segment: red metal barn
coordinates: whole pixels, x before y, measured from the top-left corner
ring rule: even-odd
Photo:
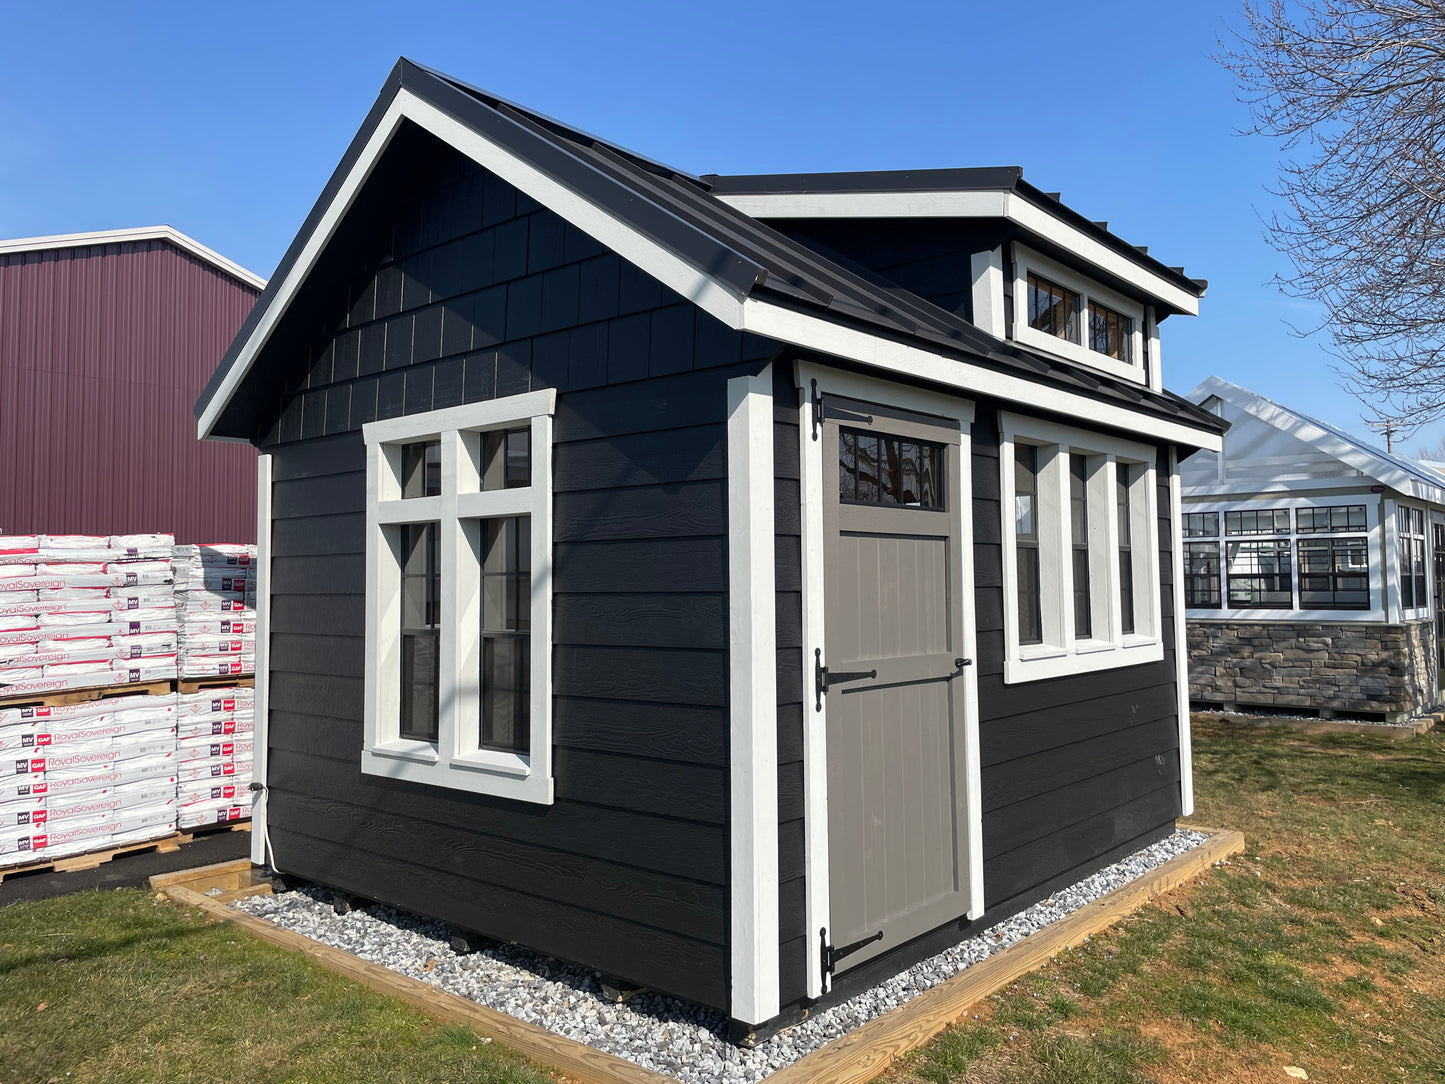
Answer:
[[[0,533],[102,534],[172,532],[179,542],[255,542],[255,450],[247,444],[197,443],[190,408],[265,284],[262,279],[170,227],[158,227],[0,241],[0,491]]]

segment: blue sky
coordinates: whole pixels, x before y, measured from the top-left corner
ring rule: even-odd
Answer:
[[[1342,390],[1320,338],[1299,339],[1288,325],[1313,326],[1318,314],[1268,285],[1289,267],[1264,241],[1260,217],[1272,210],[1276,146],[1234,134],[1247,120],[1228,73],[1210,59],[1236,4],[1079,3],[786,3],[732,6],[668,3],[193,4],[53,4],[22,1],[6,6],[7,66],[0,88],[0,238],[169,223],[261,275],[272,271],[367,111],[396,58],[403,54],[691,172],[813,171],[1021,164],[1028,180],[1166,261],[1211,281],[1198,318],[1174,317],[1163,326],[1166,384],[1181,394],[1215,373],[1376,442],[1361,419],[1363,407]],[[1406,441],[1408,454],[1445,436],[1444,422]]]

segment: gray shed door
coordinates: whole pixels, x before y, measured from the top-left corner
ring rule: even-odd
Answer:
[[[961,600],[968,597],[959,581],[958,430],[867,404],[828,399],[823,429],[825,582],[826,727],[831,943],[837,950],[882,933],[836,962],[838,973],[967,913],[969,896],[964,791],[964,683],[957,679],[962,651]]]

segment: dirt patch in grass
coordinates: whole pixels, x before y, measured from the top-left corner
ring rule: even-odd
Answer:
[[[1435,732],[1409,742],[1354,735],[1299,736],[1227,721],[1196,719],[1195,772],[1197,821],[1244,831],[1249,850],[1190,885],[1173,891],[1127,921],[994,996],[938,1039],[896,1064],[884,1078],[892,1084],[1053,1084],[1194,1084],[1199,1081],[1284,1082],[1295,1079],[1366,1082],[1445,1081],[1445,741]]]
[[[0,907],[0,1084],[187,1082],[304,1082],[308,1084],[473,1081],[489,1084],[542,1084],[554,1078],[466,1029],[440,1025],[397,1001],[348,982],[299,956],[261,943],[228,924],[215,924],[138,890],[114,890]]]

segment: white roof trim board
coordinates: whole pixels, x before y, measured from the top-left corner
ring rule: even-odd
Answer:
[[[1371,479],[1403,494],[1434,503],[1445,504],[1445,473],[1440,470],[1376,448],[1329,424],[1282,405],[1223,379],[1210,376],[1185,397],[1198,406],[1215,397],[1302,441],[1307,442]]]
[[[1153,297],[1189,315],[1199,315],[1198,298],[1137,263],[1126,258],[1066,222],[1013,193],[1002,190],[965,191],[776,193],[719,193],[717,197],[745,214],[762,219],[807,218],[1001,218],[1054,242],[1120,278]]]
[[[1214,451],[1220,448],[1220,435],[1193,426],[1098,402],[1089,396],[1043,386],[922,349],[738,296],[733,289],[683,260],[645,234],[517,156],[509,150],[403,87],[397,94],[304,243],[298,258],[285,274],[197,420],[198,437],[206,440],[386,149],[403,119],[415,123],[554,211],[729,326],[835,354],[896,375],[925,376],[954,387],[997,394],[1003,398]]]
[[[168,225],[0,240],[0,255],[25,252],[154,240],[162,240],[212,265],[223,272],[258,290],[264,289],[266,280]]]

